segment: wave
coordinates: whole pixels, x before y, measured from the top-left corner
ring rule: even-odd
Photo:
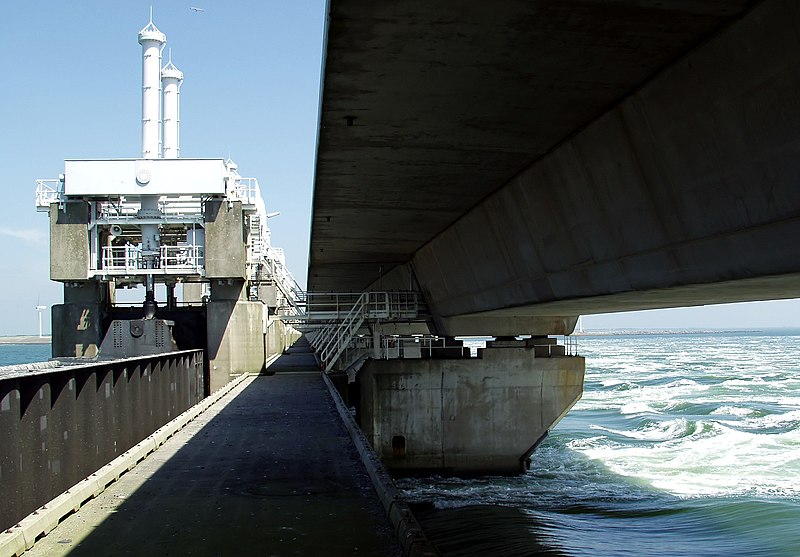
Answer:
[[[718,431],[718,425],[714,422],[695,421],[682,418],[656,422],[648,422],[642,427],[632,430],[617,430],[594,425],[591,429],[597,429],[630,439],[663,442],[693,437],[715,435]]]
[[[727,426],[737,429],[743,429],[765,434],[768,433],[787,433],[796,430],[800,431],[800,409],[781,413],[769,414],[761,416],[749,417],[737,421],[725,422]]]
[[[722,406],[713,410],[710,414],[715,415],[743,416],[748,416],[753,414],[757,411],[752,408],[741,407],[731,406]]]
[[[464,480],[453,478],[400,480],[399,486],[414,500],[434,503],[444,513],[472,505],[490,504],[521,509],[540,521],[531,525],[551,547],[563,548],[563,555],[708,555],[787,556],[798,554],[800,506],[800,341],[765,337],[696,335],[681,337],[581,339],[581,351],[588,357],[584,396],[532,456],[532,470],[516,478],[495,477]],[[470,512],[452,514],[456,525]],[[524,519],[513,514],[508,520],[523,526]],[[510,532],[500,529],[504,545]]]
[[[643,445],[638,443],[622,443],[610,437],[595,439],[593,443],[570,442],[569,447],[602,464],[615,474],[637,478],[660,490],[679,496],[691,496],[767,495],[771,497],[800,497],[800,484],[796,480],[800,473],[800,429],[793,429],[782,433],[769,435],[737,430],[718,422],[698,422],[694,425],[687,421],[670,420],[639,430],[624,432],[614,430],[613,435],[651,442]]]

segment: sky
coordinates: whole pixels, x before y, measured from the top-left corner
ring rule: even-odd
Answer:
[[[282,212],[270,221],[273,246],[285,248],[289,268],[301,284],[305,284],[319,97],[325,1],[321,0],[251,1],[194,0],[189,1],[87,0],[68,2],[52,0],[1,1],[5,24],[0,39],[0,65],[5,79],[0,91],[2,165],[0,171],[4,195],[0,213],[0,335],[30,334],[38,331],[37,304],[50,306],[62,301],[62,286],[49,280],[48,216],[35,210],[34,197],[36,178],[56,178],[63,170],[64,158],[125,158],[141,156],[141,48],[137,39],[138,31],[148,23],[150,5],[154,11],[154,22],[166,36],[174,64],[185,74],[181,92],[181,157],[233,157],[242,176],[258,178],[268,211]],[[49,310],[44,313],[44,330],[50,331]],[[205,10],[200,13],[189,9],[194,6]]]
[[[155,24],[166,34],[173,61],[185,76],[181,91],[181,157],[233,157],[242,176],[258,178],[268,211],[282,214],[270,220],[273,245],[285,249],[289,268],[301,284],[305,285],[318,114],[325,1],[321,0],[248,1],[196,0],[184,1],[94,0],[70,2],[51,0],[1,1],[5,24],[0,40],[0,62],[5,80],[0,90],[2,124],[0,177],[4,194],[0,217],[0,335],[32,334],[38,331],[37,304],[49,306],[62,302],[62,286],[49,280],[48,216],[35,210],[34,195],[36,178],[57,178],[68,158],[129,158],[141,155],[141,48],[137,41],[138,31],[147,24],[152,4]],[[585,317],[584,328],[743,328],[800,325],[800,300]],[[44,331],[50,331],[49,309],[44,312]]]

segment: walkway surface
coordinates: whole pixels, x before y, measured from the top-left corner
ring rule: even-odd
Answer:
[[[34,546],[24,556],[55,555],[292,555],[402,556],[364,468],[306,346],[292,348],[269,367],[276,375],[248,378],[94,500],[69,517]]]

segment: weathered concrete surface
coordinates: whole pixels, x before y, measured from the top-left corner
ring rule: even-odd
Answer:
[[[265,350],[268,359],[275,355],[281,354],[297,342],[302,337],[301,333],[292,327],[285,325],[281,320],[271,319],[266,322],[266,331],[264,336]]]
[[[87,280],[89,270],[89,247],[88,236],[89,204],[85,202],[67,203],[63,209],[59,209],[58,204],[54,203],[50,205],[50,279],[56,281]]]
[[[246,279],[245,262],[246,264],[244,219],[241,201],[235,201],[231,203],[221,200],[210,200],[205,203],[206,216],[205,229],[205,262],[206,278],[229,278]]]
[[[536,357],[534,347],[485,348],[482,359],[471,358],[450,360],[369,360],[358,374],[361,387],[360,423],[363,431],[386,466],[391,469],[434,470],[475,473],[517,473],[523,469],[530,452],[543,435],[565,415],[582,394],[585,363],[583,357]]]
[[[183,291],[182,302],[187,303],[198,304],[202,302],[203,283],[199,282],[184,282],[182,286]]]
[[[264,555],[348,555],[400,556],[383,511],[318,372],[256,377],[225,396],[217,407],[206,412],[101,495],[66,520],[32,548],[29,555],[218,555],[241,554]],[[314,361],[307,353],[280,357],[275,370],[314,370]]]
[[[660,74],[639,91],[522,172],[417,252],[411,262],[435,311],[444,316],[468,313],[562,315],[571,310],[586,313],[797,296],[800,279],[800,246],[788,239],[800,236],[800,162],[800,139],[795,131],[800,127],[800,43],[797,37],[800,6],[792,2],[763,2],[753,12]]]
[[[413,253],[492,192],[632,92],[644,82],[743,13],[753,2],[748,0],[643,2],[630,0],[612,2],[483,0],[449,3],[420,0],[386,3],[363,0],[330,0],[310,253],[309,290],[360,291],[397,264],[407,262]],[[481,258],[484,250],[477,246],[473,258]],[[702,96],[702,81],[692,84]],[[476,230],[477,238],[490,230]]]
[[[260,372],[267,357],[264,340],[263,323],[265,307],[261,302],[251,302],[246,300],[244,281],[233,281],[231,285],[219,283],[212,286],[212,300],[206,305],[207,327],[207,352],[209,364],[210,384],[210,392],[214,392],[229,381],[232,375],[243,373],[256,373]]]
[[[454,6],[425,2],[385,5],[353,0],[332,0],[310,252],[309,288],[316,290],[384,289],[392,282],[420,284],[440,334],[493,333],[473,326],[489,318],[516,320],[516,333],[580,314],[797,296],[800,279],[800,246],[789,240],[800,235],[800,138],[799,5],[789,0],[711,2],[468,2]],[[393,280],[400,264],[409,280]],[[525,317],[545,317],[526,325]]]

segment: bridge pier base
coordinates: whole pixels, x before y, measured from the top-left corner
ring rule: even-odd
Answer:
[[[456,473],[520,473],[528,468],[531,453],[553,427],[581,397],[585,365],[584,357],[563,355],[563,347],[553,350],[521,341],[508,341],[483,350],[481,358],[368,360],[360,372],[360,426],[386,466],[394,470],[441,471]]]
[[[257,373],[263,370],[265,357],[264,314],[266,306],[260,302],[247,301],[245,283],[241,280],[220,281],[212,283],[212,297],[207,306],[207,333],[209,368],[209,388],[212,393],[228,383],[233,375],[244,373]]]

